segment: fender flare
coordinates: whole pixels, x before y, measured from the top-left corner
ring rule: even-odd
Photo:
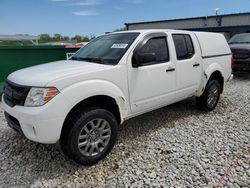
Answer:
[[[207,77],[207,81],[208,81],[210,77],[213,73],[217,71],[220,72],[222,77],[224,78],[225,77],[224,74],[223,68],[217,63],[213,63],[209,65],[209,66],[205,71],[205,76]]]
[[[78,104],[88,98],[100,95],[103,95],[114,99],[119,109],[120,116],[121,122],[122,123],[128,115],[130,108],[128,98],[120,88],[113,83],[108,81],[102,80],[89,80],[85,81],[79,82],[63,89],[62,90],[61,92],[68,101],[72,104],[70,108],[67,113],[67,114]]]
[[[213,63],[209,65],[204,72],[202,78],[202,83],[203,83],[198,91],[196,96],[201,96],[203,92],[204,91],[207,84],[212,74],[217,71],[220,73],[224,80],[225,81],[224,71],[223,70],[222,66],[221,66],[217,63]]]

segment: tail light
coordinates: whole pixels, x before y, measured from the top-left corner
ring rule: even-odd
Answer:
[[[233,69],[234,62],[234,58],[232,54],[231,56],[231,68]]]

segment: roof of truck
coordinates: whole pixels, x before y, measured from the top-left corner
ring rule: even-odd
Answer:
[[[198,32],[182,30],[159,29],[146,29],[144,30],[134,30],[124,31],[111,33],[109,34],[126,33],[135,33],[148,34],[158,32],[163,32],[178,33],[182,33],[191,34],[191,33],[195,34],[195,35],[199,41],[202,53],[202,56],[207,57],[224,54],[231,54],[231,52],[227,42],[225,38],[222,34],[218,33],[206,32]]]
[[[213,32],[196,31],[182,30],[166,29],[165,29],[144,29],[140,30],[130,30],[126,31],[112,32],[107,34],[111,34],[124,33],[135,33],[137,32],[143,34],[158,32],[168,32],[183,33],[181,32],[190,33],[202,33],[213,34],[213,33]],[[218,33],[214,33],[215,34],[217,34],[222,35]]]
[[[138,32],[143,34],[143,33],[158,32],[177,32],[175,31],[179,32],[178,31],[182,32],[186,31],[184,32],[189,32],[191,33],[192,31],[181,30],[165,29],[143,29],[141,30],[134,30],[122,31],[110,33],[108,34],[119,33],[133,33]]]

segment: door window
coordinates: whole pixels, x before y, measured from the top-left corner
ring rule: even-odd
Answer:
[[[156,58],[156,60],[155,62],[151,62],[150,64],[154,64],[165,62],[169,61],[169,52],[167,44],[166,37],[158,37],[154,38],[151,38],[151,39],[147,41],[147,43],[138,50],[138,53],[141,54],[155,54]],[[147,63],[148,66],[149,64],[149,63]]]
[[[191,35],[183,34],[173,34],[173,39],[175,46],[177,57],[178,60],[182,60],[192,58],[195,52],[194,53],[194,49],[191,37],[189,36]]]

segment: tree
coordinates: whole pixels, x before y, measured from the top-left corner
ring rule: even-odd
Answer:
[[[62,40],[65,41],[69,41],[70,39],[71,38],[67,36],[63,36]]]
[[[82,38],[82,42],[89,42],[90,40],[88,36],[83,36]]]
[[[122,27],[124,28],[115,29],[113,32],[126,31],[127,30],[126,27]]]
[[[92,34],[89,36],[85,35],[81,36],[82,35],[76,35],[73,37],[72,38],[68,36],[64,36],[58,33],[55,33],[52,38],[49,34],[45,33],[44,33],[39,35],[40,39],[39,38],[39,43],[60,42],[58,41],[68,41],[72,40],[79,43],[82,42],[89,42],[91,38],[92,39],[96,37],[94,36],[96,35]],[[21,42],[15,41],[0,41],[0,46],[7,45],[32,45],[32,43],[28,41],[24,41],[20,43]],[[28,36],[26,33],[24,36]]]
[[[70,39],[78,42],[78,43],[81,42],[89,42],[90,40],[88,36],[75,35],[75,36]]]
[[[47,42],[51,41],[51,38],[49,34],[42,34],[41,33],[39,42]]]
[[[61,41],[62,39],[63,38],[61,34],[56,33],[56,35],[55,33],[53,39],[56,41]]]
[[[82,41],[82,37],[79,35],[75,35],[75,36],[70,39],[76,41],[78,42],[81,42]]]

